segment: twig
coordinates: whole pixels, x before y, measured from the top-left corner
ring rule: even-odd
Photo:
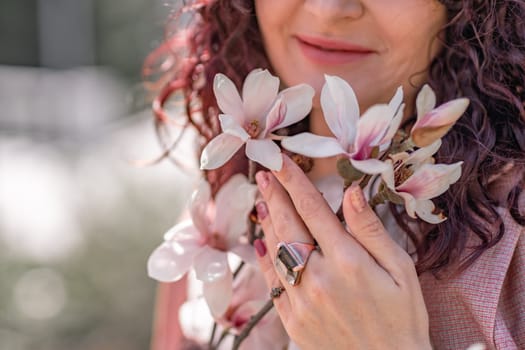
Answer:
[[[252,316],[243,329],[239,335],[235,337],[233,346],[231,350],[238,350],[240,345],[245,338],[247,338],[251,331],[255,326],[273,307],[273,301],[271,298],[256,314]]]

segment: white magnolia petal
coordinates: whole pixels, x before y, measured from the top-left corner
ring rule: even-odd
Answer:
[[[440,214],[433,214],[435,207],[434,203],[430,200],[417,200],[416,203],[416,213],[419,218],[429,223],[433,224],[437,224],[442,222],[446,220],[446,217]]]
[[[358,125],[356,138],[354,144],[355,158],[360,159],[364,159],[368,158],[369,154],[367,154],[371,148],[379,145],[381,140],[383,140],[388,130],[394,116],[392,109],[387,105],[375,105],[368,109],[360,119],[357,124]]]
[[[394,111],[398,111],[399,107],[402,105],[403,101],[403,87],[401,86],[399,86],[396,91],[394,95],[388,104]]]
[[[156,280],[163,282],[173,282],[179,280],[191,267],[193,260],[193,256],[195,256],[201,248],[196,244],[192,246],[188,245],[183,249],[177,249],[177,244],[173,242],[165,241],[153,251],[148,260],[147,264],[148,276]]]
[[[277,171],[281,170],[282,166],[282,160],[281,149],[273,141],[268,139],[259,140],[249,139],[246,144],[246,156],[250,159],[260,164],[269,169]]]
[[[410,164],[422,165],[426,163],[432,163],[431,159],[434,154],[438,151],[442,143],[441,139],[437,139],[435,142],[428,146],[420,148],[417,150],[411,153],[405,161],[405,163]]]
[[[435,107],[436,103],[436,96],[434,92],[429,85],[425,84],[417,95],[416,102],[417,120],[419,121],[424,115],[431,111]]]
[[[247,231],[247,221],[248,215],[253,208],[257,191],[257,186],[249,183],[247,178],[242,174],[236,174],[229,179],[221,188],[216,195],[216,216],[213,225],[212,231],[224,236],[225,241],[230,242],[236,241],[241,235]]]
[[[208,143],[202,152],[200,160],[200,168],[204,170],[216,169],[223,165],[242,147],[245,142],[238,137],[226,133],[222,133],[217,136]]]
[[[356,169],[366,174],[374,175],[376,174],[380,174],[387,171],[391,166],[390,164],[384,161],[381,161],[377,159],[372,159],[360,160],[350,159],[352,166]]]
[[[211,199],[211,188],[209,184],[206,180],[202,179],[199,184],[198,188],[193,192],[189,207],[191,216],[193,223],[197,230],[203,233],[207,232],[209,228],[209,220],[207,215],[208,211],[209,203]]]
[[[416,213],[417,202],[416,200],[411,194],[403,192],[398,192],[397,194],[402,197],[404,201],[405,209],[408,215],[413,218],[417,218]]]
[[[220,251],[209,246],[204,246],[199,253],[199,254],[194,257],[193,265],[195,269],[197,279],[203,282],[213,282],[226,276],[230,270],[228,263],[226,252]]]
[[[439,196],[447,190],[451,184],[455,183],[461,177],[461,164],[464,162],[459,162],[452,164],[425,164],[415,171],[413,175],[407,179],[404,183],[397,187],[397,191],[410,193],[413,196],[418,200],[424,200],[433,198]]]
[[[252,245],[248,244],[236,244],[238,245],[234,245],[230,248],[230,252],[238,256],[245,262],[253,266],[258,266],[254,248]]]
[[[356,126],[359,119],[359,108],[356,95],[350,85],[344,80],[338,77],[334,76],[325,75],[326,82],[323,87],[321,93],[321,105],[325,118],[327,124],[332,132],[342,143],[345,148],[354,142],[356,131]]]
[[[214,321],[204,298],[200,297],[194,299],[190,299],[181,306],[179,312],[179,320],[182,331],[185,337],[205,343],[209,338],[209,334],[211,334]]]
[[[314,182],[314,184],[319,191],[327,202],[334,213],[337,213],[342,203],[344,192],[344,181],[342,177],[338,175],[329,175],[321,178]]]
[[[281,142],[282,147],[292,152],[307,156],[316,158],[327,157],[342,154],[346,154],[346,150],[342,146],[335,138],[315,135],[311,133],[301,133],[296,135],[284,138]]]
[[[203,282],[203,296],[207,303],[211,313],[215,317],[219,317],[223,315],[227,310],[232,298],[233,292],[232,284],[233,278],[231,271],[228,268],[228,273],[223,276],[222,277],[211,282]]]
[[[299,84],[301,85],[294,86],[281,91],[279,95],[282,97],[286,105],[284,120],[270,130],[272,131],[276,129],[285,127],[298,122],[306,117],[312,108],[312,100],[316,91],[312,87],[306,84]]]
[[[395,192],[395,182],[394,169],[392,163],[392,162],[387,160],[386,162],[389,166],[381,173],[381,177],[384,182],[389,189]]]
[[[221,128],[224,133],[232,135],[237,137],[244,141],[245,141],[251,137],[249,135],[243,127],[243,126],[239,125],[235,118],[231,115],[221,114],[219,117]]]
[[[405,104],[402,104],[399,108],[396,115],[395,115],[390,124],[388,131],[384,137],[380,142],[381,146],[385,145],[389,146],[391,142],[390,142],[395,135],[399,128],[401,124],[402,120],[404,116],[404,112]],[[385,147],[382,151],[387,149]]]
[[[243,107],[245,115],[245,121],[250,122],[248,121],[256,120],[262,123],[265,121],[266,114],[272,105],[277,95],[280,83],[278,78],[270,74],[267,70],[256,69],[249,73],[245,80],[242,91]]]
[[[238,123],[242,125],[244,123],[243,110],[243,104],[238,91],[234,83],[226,76],[220,73],[215,76],[213,87],[214,93],[216,97],[217,103],[220,109],[223,113],[228,114],[232,116],[236,119]]]
[[[192,220],[187,219],[177,224],[171,228],[165,233],[163,237],[165,241],[190,242],[189,244],[194,244],[192,242],[197,241],[201,241],[201,238],[206,234],[206,230],[201,232],[195,225]]]

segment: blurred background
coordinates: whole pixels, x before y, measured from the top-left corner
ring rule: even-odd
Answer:
[[[145,99],[141,82],[141,65],[146,55],[159,44],[168,15],[179,1],[172,0],[0,0],[0,350],[93,350],[148,349],[156,284],[146,276],[146,262],[149,254],[161,241],[163,233],[175,223],[189,194],[189,176],[168,162],[145,168],[133,167],[132,160],[157,158],[161,151],[155,135],[149,104]]]

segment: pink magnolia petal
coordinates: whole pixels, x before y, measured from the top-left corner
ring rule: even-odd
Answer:
[[[352,166],[356,169],[366,174],[374,175],[376,174],[380,174],[387,171],[391,166],[389,163],[375,159],[371,159],[361,160],[350,159]]]
[[[242,174],[236,174],[229,179],[221,188],[218,192],[216,198],[216,216],[213,225],[212,231],[223,235],[226,242],[238,241],[239,237],[247,231],[247,221],[248,215],[254,207],[255,198],[257,193],[257,186],[249,183],[247,178]]]
[[[264,125],[264,129],[258,137],[259,139],[267,137],[269,133],[276,129],[278,129],[281,124],[285,119],[286,111],[287,106],[282,97],[283,96],[278,96],[275,102],[268,113]]]
[[[445,192],[449,188],[450,184],[454,183],[461,177],[461,166],[462,162],[458,162],[453,164],[425,164],[416,170],[417,171],[396,189],[400,192],[408,192],[418,200],[424,200],[433,198],[438,196]]]
[[[192,195],[191,201],[189,206],[190,212],[191,217],[194,224],[198,231],[205,233],[209,230],[210,223],[207,214],[211,197],[211,188],[208,182],[204,180],[201,180],[198,188]]]
[[[362,160],[368,158],[372,148],[379,145],[381,140],[383,140],[386,134],[394,116],[392,109],[387,105],[375,105],[368,109],[365,113],[359,120],[357,124],[358,128],[354,148],[355,152],[352,156],[353,158]]]
[[[197,279],[203,282],[213,282],[225,277],[230,271],[226,253],[205,245],[201,250],[198,255],[195,256],[193,265],[195,269]]]
[[[467,109],[470,102],[468,98],[462,98],[453,100],[441,105],[435,109],[426,113],[422,118],[418,119],[413,128],[413,130],[422,127],[437,127],[441,126],[455,123],[463,114]]]
[[[425,84],[418,94],[416,99],[417,121],[418,121],[426,114],[431,111],[435,107],[436,103],[436,96],[434,92],[429,85]]]
[[[163,282],[173,282],[179,280],[191,267],[193,261],[192,257],[196,255],[201,248],[195,244],[190,250],[188,245],[183,249],[177,249],[172,242],[163,242],[160,246],[155,249],[148,259],[147,265],[148,275],[154,279]]]
[[[282,167],[282,160],[281,149],[273,141],[268,139],[261,140],[257,140],[249,139],[246,144],[246,156],[250,159],[262,165],[267,168],[272,170],[279,171]]]
[[[261,123],[264,123],[266,114],[272,105],[277,95],[279,87],[279,79],[268,72],[268,70],[256,69],[249,73],[244,82],[242,93],[243,105],[245,116],[245,121],[257,120]]]
[[[465,111],[469,103],[469,99],[456,99],[458,100],[451,101],[429,112],[417,120],[411,131],[411,137],[414,144],[420,147],[426,146],[448,133],[448,132]]]
[[[242,125],[244,123],[243,110],[243,104],[237,89],[234,83],[226,76],[220,73],[215,76],[214,81],[213,89],[216,97],[217,103],[221,111],[226,114],[233,116],[238,123]]]
[[[232,135],[237,137],[244,141],[250,138],[249,134],[246,131],[242,126],[238,124],[234,117],[230,115],[221,114],[219,117],[221,128],[224,133]]]
[[[311,133],[302,133],[286,138],[281,141],[282,147],[292,152],[315,158],[335,156],[341,154],[346,154],[346,150],[342,146],[335,138],[315,135]]]
[[[321,93],[321,104],[327,124],[334,135],[341,143],[345,149],[350,145],[354,143],[356,132],[356,126],[359,119],[359,108],[356,96],[350,85],[344,80],[338,77],[334,76],[325,75],[326,82],[323,87]]]
[[[339,209],[342,203],[344,191],[344,181],[342,177],[338,175],[331,175],[319,179],[314,183],[316,187],[321,193],[333,212],[336,213]]]
[[[242,147],[245,142],[238,137],[226,133],[222,133],[217,136],[208,143],[202,152],[200,160],[200,168],[205,170],[215,169],[223,165]]]
[[[285,127],[298,122],[306,117],[311,110],[312,106],[312,100],[316,91],[312,87],[306,84],[301,84],[286,89],[280,92],[279,96],[282,97],[286,105],[284,119],[269,131],[273,131],[276,129]]]
[[[433,224],[437,224],[442,222],[446,220],[445,216],[438,214],[433,214],[435,207],[434,203],[430,200],[418,200],[416,206],[416,212],[418,217],[423,220],[429,223]]]

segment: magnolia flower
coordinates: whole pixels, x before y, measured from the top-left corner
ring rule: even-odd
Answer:
[[[328,126],[335,137],[327,137],[315,135],[311,133],[303,133],[286,138],[281,142],[284,148],[293,152],[316,158],[343,155],[349,159],[353,167],[364,173],[371,174],[377,174],[385,171],[388,166],[382,161],[371,157],[375,148],[384,149],[384,145],[389,145],[399,126],[403,115],[403,105],[399,105],[403,95],[400,87],[389,105],[376,105],[367,110],[364,115],[360,117],[359,107],[354,91],[346,81],[338,77],[325,75],[326,82],[322,89],[321,96],[321,106]]]
[[[236,279],[234,283],[234,292],[231,304],[221,318],[218,319],[218,323],[226,328],[231,328],[232,333],[237,334],[240,332],[253,315],[260,311],[269,298],[268,290],[262,273],[259,269],[249,265],[245,265]],[[275,309],[273,309],[258,322],[249,335],[242,343],[240,348],[252,350],[283,349],[288,344],[289,339],[285,330]]]
[[[440,195],[446,191],[450,185],[456,182],[461,176],[461,161],[453,164],[434,164],[433,154],[437,152],[441,145],[441,140],[439,139],[431,145],[417,150],[409,154],[405,152],[399,153],[391,156],[391,160],[387,161],[390,166],[381,175],[384,182],[390,191],[402,198],[408,215],[414,218],[418,217],[427,222],[434,224],[439,223],[447,219],[441,214],[433,214],[435,207],[431,199]]]
[[[443,104],[436,108],[436,96],[434,92],[428,85],[424,85],[422,89],[419,93],[416,99],[417,120],[411,130],[411,137],[414,144],[419,147],[423,147],[428,146],[445,135],[465,111],[469,104],[469,100],[465,98],[456,99]]]
[[[278,93],[279,85],[279,79],[271,74],[266,70],[256,69],[247,76],[242,89],[242,100],[233,82],[223,74],[216,74],[214,81],[214,91],[218,105],[223,113],[219,117],[221,128],[223,132],[210,141],[201,154],[201,169],[216,169],[226,162],[246,143],[246,157],[272,170],[280,170],[282,166],[282,159],[279,148],[270,138],[272,132],[297,122],[304,118],[311,110],[314,91],[309,85],[303,84],[286,89]]]
[[[165,234],[164,241],[151,255],[148,261],[148,273],[150,277],[163,282],[172,282],[178,280],[193,266],[195,270],[197,279],[203,281],[203,294],[213,315],[220,315],[226,310],[232,295],[232,274],[227,259],[227,253],[231,252],[240,256],[243,260],[255,263],[253,249],[248,243],[243,235],[247,230],[247,217],[253,207],[257,190],[255,185],[249,184],[245,176],[238,173],[222,186],[216,195],[215,206],[210,208],[211,192],[209,184],[205,180],[193,195],[190,205],[191,220],[176,225]]]

